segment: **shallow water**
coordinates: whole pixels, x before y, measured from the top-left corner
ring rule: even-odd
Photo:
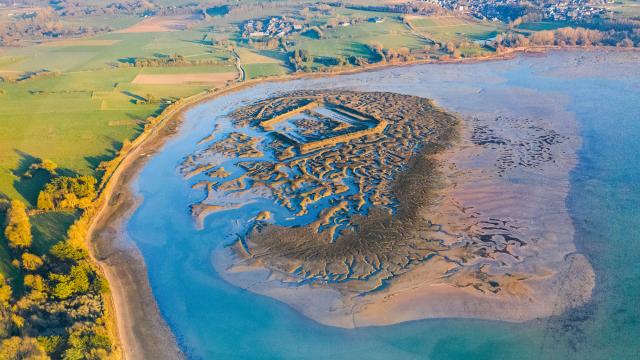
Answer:
[[[330,78],[261,85],[209,101],[190,110],[179,135],[174,138],[146,165],[133,187],[145,199],[127,224],[127,231],[144,256],[148,268],[151,285],[162,312],[189,358],[325,358],[462,359],[538,359],[542,358],[619,359],[635,358],[640,351],[640,249],[640,65],[640,57],[631,53],[564,52],[542,57],[523,57],[508,61],[461,65],[422,65]],[[235,233],[260,210],[273,208],[272,201],[264,199],[241,208],[208,217],[202,231],[195,228],[187,206],[202,199],[203,190],[193,190],[176,169],[182,158],[192,152],[195,143],[211,131],[216,118],[244,103],[294,89],[317,89],[321,88],[390,91],[433,98],[441,105],[465,116],[515,116],[541,119],[561,113],[578,121],[582,138],[578,165],[571,175],[571,187],[567,204],[576,228],[577,249],[586,254],[596,271],[597,283],[592,302],[563,315],[521,324],[459,319],[424,320],[390,326],[349,330],[319,325],[279,302],[229,285],[215,273],[210,261],[211,251],[232,241]]]

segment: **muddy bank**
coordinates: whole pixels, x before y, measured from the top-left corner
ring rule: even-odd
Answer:
[[[93,220],[91,231],[91,240],[92,254],[107,278],[114,307],[119,338],[125,359],[179,359],[184,358],[173,335],[161,315],[149,285],[144,259],[134,246],[123,246],[124,236],[122,229],[124,220],[130,216],[140,202],[131,192],[129,185],[152,154],[159,149],[170,136],[175,133],[181,119],[181,112],[170,118],[167,123],[149,135],[143,143],[130,152],[119,166],[104,194],[106,203]]]
[[[431,122],[433,137],[420,136],[424,141],[409,162],[395,161],[395,167],[409,166],[394,179],[387,179],[394,185],[387,201],[375,203],[364,216],[349,208],[348,197],[332,200],[339,208],[326,208],[332,216],[341,214],[351,226],[334,239],[319,231],[318,222],[291,227],[260,222],[232,245],[214,252],[211,259],[221,276],[235,285],[282,301],[320,323],[342,327],[382,325],[427,318],[452,317],[475,318],[521,322],[558,314],[588,301],[595,282],[593,271],[585,257],[577,253],[573,243],[574,229],[565,205],[569,182],[568,177],[576,162],[575,153],[580,144],[575,122],[569,119],[532,119],[496,117],[467,119],[459,127],[459,141],[449,149],[442,132]],[[360,111],[387,119],[389,123],[386,133],[377,138],[349,141],[335,151],[362,143],[371,144],[381,152],[396,152],[403,140],[412,149],[411,137],[405,132],[393,113],[402,109],[402,119],[411,124],[419,135],[424,115],[416,104],[403,104],[403,98],[369,98],[360,94],[357,100],[349,99],[350,93],[338,93],[337,98],[361,105]],[[350,169],[369,175],[368,181],[375,185],[357,192],[369,202],[386,187],[375,173],[389,160],[379,160],[375,153],[358,148],[354,153],[341,154],[342,163],[333,158],[330,150],[323,151],[301,172],[314,174],[314,166],[319,166],[322,174],[333,180],[332,170]],[[280,190],[271,189],[278,203],[286,200],[292,212],[298,211],[295,192],[280,200]],[[344,224],[343,219],[331,221],[320,211],[321,225]],[[326,184],[328,180],[293,177],[294,183],[316,182]],[[398,203],[393,216],[382,209],[394,202]],[[363,153],[370,162],[360,165],[358,155]],[[398,142],[398,148],[383,146],[391,139]],[[290,166],[283,162],[272,167],[280,171]],[[250,109],[239,111],[252,118],[255,112]],[[212,198],[219,200],[232,193],[227,191]],[[271,108],[274,100],[265,100]],[[388,169],[384,173],[390,176],[394,173]],[[413,111],[420,115],[412,120]]]

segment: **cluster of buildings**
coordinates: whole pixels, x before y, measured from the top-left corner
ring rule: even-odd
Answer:
[[[271,17],[263,20],[253,19],[244,23],[242,36],[244,39],[257,38],[280,38],[293,32],[302,30],[303,26],[294,20],[286,17],[287,16],[277,16],[275,17]]]
[[[545,5],[542,9],[544,18],[557,21],[570,21],[582,20],[605,15],[610,11],[598,5],[602,5],[613,2],[613,0],[601,1],[581,1],[575,0],[573,1],[559,1],[558,3]]]
[[[468,14],[482,20],[512,20],[520,16],[525,12],[534,12],[540,14],[542,18],[557,21],[573,21],[582,20],[604,15],[609,11],[603,5],[612,3],[616,0],[559,0],[555,1],[535,0],[526,1],[518,0],[422,0],[425,2],[436,4],[445,9],[455,12],[460,12]]]

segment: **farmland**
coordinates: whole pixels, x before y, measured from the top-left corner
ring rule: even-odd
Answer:
[[[0,83],[3,94],[0,98],[0,144],[0,192],[12,198],[19,198],[33,206],[38,189],[17,185],[26,181],[19,176],[34,158],[49,158],[62,167],[78,173],[95,175],[99,163],[112,157],[125,140],[130,140],[140,132],[148,116],[155,114],[162,106],[161,100],[173,100],[199,92],[212,86],[220,86],[237,76],[235,65],[225,63],[231,56],[229,52],[198,43],[203,34],[198,31],[111,33],[89,39],[57,41],[23,48],[0,48],[0,73],[8,77],[47,69],[47,73],[26,80]],[[187,59],[204,59],[220,62],[220,64],[182,67],[122,67],[123,62],[128,58],[166,56],[177,52]],[[135,81],[140,76],[179,76],[192,73],[195,78],[218,77],[222,81],[154,81]],[[150,97],[155,101],[146,101]]]
[[[412,27],[425,36],[440,42],[478,40],[486,40],[492,38],[500,32],[504,30],[504,26],[500,23],[492,22],[487,21],[483,22],[450,16],[442,16],[438,17],[410,17],[408,21],[411,23]]]
[[[379,12],[371,12],[345,9],[341,9],[335,12],[345,18],[358,18],[365,19],[376,16],[384,16],[384,22],[378,23],[363,21],[347,26],[338,26],[324,32],[324,36],[320,39],[315,39],[302,34],[293,38],[297,46],[310,52],[316,56],[334,57],[339,56],[353,56],[368,57],[370,53],[366,46],[377,42],[385,48],[400,48],[419,49],[432,43],[412,32],[410,28],[405,25],[398,14]]]
[[[281,75],[287,73],[289,70],[286,64],[286,54],[280,51],[258,50],[240,47],[236,51],[240,59],[240,61],[246,73],[247,79],[277,75]]]

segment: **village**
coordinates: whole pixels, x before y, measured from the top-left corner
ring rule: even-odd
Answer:
[[[303,26],[301,22],[292,19],[285,16],[276,16],[263,20],[251,19],[244,23],[242,37],[243,39],[258,38],[280,38],[291,33],[302,30]]]
[[[603,6],[614,3],[614,0],[563,0],[554,2],[550,2],[538,0],[527,2],[525,6],[520,0],[496,0],[492,1],[472,0],[426,0],[426,2],[430,2],[455,13],[465,13],[482,20],[496,20],[510,21],[531,11],[538,13],[544,20],[563,21],[579,21],[594,18],[592,17],[603,16],[611,12]]]

